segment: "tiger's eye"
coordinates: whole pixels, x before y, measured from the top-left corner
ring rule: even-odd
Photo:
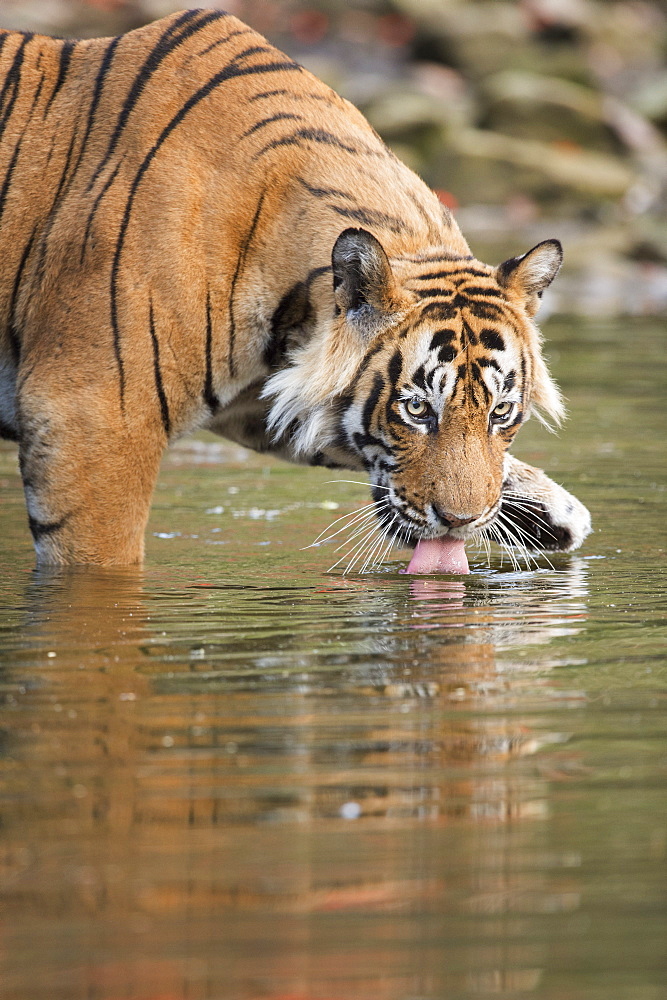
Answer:
[[[501,419],[507,416],[513,410],[513,403],[509,401],[505,401],[498,404],[492,411],[492,418]]]
[[[405,405],[406,410],[409,415],[416,418],[425,418],[429,413],[429,408],[428,404],[419,398],[415,397],[407,401]]]

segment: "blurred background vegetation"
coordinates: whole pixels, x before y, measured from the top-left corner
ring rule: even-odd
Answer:
[[[552,311],[611,316],[665,313],[667,304],[667,3],[656,0],[267,0],[230,0],[197,5],[224,8],[250,24],[360,107],[395,152],[419,172],[455,212],[475,255],[492,263],[528,248],[541,239],[556,235],[566,246],[566,267],[548,302]],[[0,26],[74,37],[117,34],[188,5],[167,0],[1,0]]]

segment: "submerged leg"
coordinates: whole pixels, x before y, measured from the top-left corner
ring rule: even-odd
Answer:
[[[137,564],[143,560],[144,536],[151,499],[166,438],[163,429],[140,414],[129,419],[120,410],[113,387],[92,387],[71,374],[57,373],[52,365],[47,372],[34,368],[21,384],[19,404],[20,434],[20,461],[30,524],[39,564],[93,564],[103,566]]]
[[[502,493],[501,510],[517,530],[513,540],[508,536],[506,540],[509,545],[516,544],[516,537],[521,538],[529,548],[538,551],[571,551],[579,547],[591,531],[591,518],[588,510],[578,499],[552,480],[541,470],[522,462],[508,453],[505,457],[504,481]],[[496,531],[503,535],[502,520],[496,524]]]

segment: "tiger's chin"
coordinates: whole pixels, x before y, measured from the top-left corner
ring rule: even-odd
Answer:
[[[468,573],[468,565],[462,548],[470,541],[487,539],[527,556],[542,553],[571,552],[579,547],[592,530],[589,511],[579,500],[541,471],[507,454],[505,459],[504,480],[500,499],[487,516],[467,525],[438,532],[408,523],[400,511],[393,512],[393,523],[385,528],[399,547],[416,549],[407,572],[434,573],[441,572]]]

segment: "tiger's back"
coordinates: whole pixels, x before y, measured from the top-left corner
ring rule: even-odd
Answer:
[[[132,562],[142,559],[143,534],[160,457],[168,441],[202,425],[299,460],[369,466],[330,426],[321,435],[322,413],[351,383],[371,340],[333,319],[340,312],[330,254],[343,228],[361,226],[379,236],[389,260],[413,260],[413,271],[428,259],[471,260],[468,248],[451,216],[422,182],[388,151],[359,112],[233,16],[217,11],[185,11],[118,38],[73,42],[13,33],[0,33],[0,236],[3,264],[0,276],[0,434],[18,440],[31,528],[41,561]],[[284,394],[311,400],[269,412],[267,379],[288,372]],[[395,317],[413,307],[419,296],[405,288],[392,296]]]
[[[5,74],[0,103],[0,176],[5,176],[0,201],[3,259],[0,311],[4,356],[31,351],[33,339],[25,327],[36,326],[41,340],[46,326],[32,316],[38,299],[52,312],[52,298],[73,294],[83,282],[109,306],[104,318],[97,302],[90,326],[99,334],[106,319],[117,349],[114,360],[123,392],[130,377],[124,355],[140,347],[122,328],[134,322],[136,288],[150,286],[158,310],[173,327],[184,323],[189,340],[195,312],[209,301],[214,340],[240,337],[226,361],[233,378],[253,351],[258,322],[266,328],[282,295],[315,257],[327,264],[332,243],[343,224],[378,225],[394,235],[397,247],[435,245],[459,233],[427,188],[415,193],[415,176],[393,158],[354,108],[232,16],[197,10],[175,15],[118,38],[75,42],[11,33],[0,34],[0,74]],[[253,281],[239,270],[239,257],[247,270],[263,273],[261,301],[245,304],[243,285]],[[320,221],[316,232],[310,219],[300,228],[298,215],[309,200]],[[181,413],[170,415],[176,430],[188,425]],[[228,308],[232,293],[238,301],[240,316]],[[395,211],[386,210],[388,182]],[[276,261],[276,247],[282,245],[285,255]],[[197,324],[204,330],[207,317],[200,315]],[[347,190],[341,190],[340,177],[348,178]],[[254,343],[243,343],[248,329]],[[294,225],[285,233],[285,217]]]

